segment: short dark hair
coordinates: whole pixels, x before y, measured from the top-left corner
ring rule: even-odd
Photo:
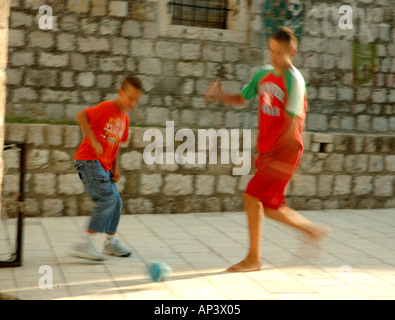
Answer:
[[[121,88],[123,90],[125,90],[128,84],[142,91],[144,91],[142,81],[136,76],[127,76],[123,81]]]
[[[284,42],[295,49],[297,49],[298,45],[298,40],[294,32],[290,29],[286,27],[283,26],[278,28],[276,32],[273,34],[271,38],[275,40],[280,42]]]

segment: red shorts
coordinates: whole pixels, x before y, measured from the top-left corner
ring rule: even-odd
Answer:
[[[262,201],[263,206],[274,209],[278,209],[278,208],[286,205],[285,189],[287,185],[298,165],[303,151],[303,145],[297,141],[293,141],[271,152],[265,153],[259,153],[255,161],[256,173],[250,181],[246,188],[245,193]]]

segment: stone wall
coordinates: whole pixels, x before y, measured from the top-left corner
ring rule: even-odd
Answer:
[[[392,0],[299,1],[285,0],[228,1],[231,8],[227,30],[172,25],[168,0],[94,0],[10,0],[9,41],[7,73],[7,95],[6,116],[9,121],[73,122],[78,111],[101,101],[114,99],[116,90],[124,76],[132,73],[140,76],[147,90],[138,108],[131,113],[132,138],[128,146],[122,148],[121,166],[124,178],[119,184],[127,213],[217,211],[242,210],[242,192],[251,175],[233,176],[231,164],[205,164],[191,165],[169,164],[147,165],[143,160],[143,151],[148,143],[142,141],[143,134],[152,127],[165,127],[165,121],[174,121],[176,128],[243,128],[255,130],[257,125],[257,100],[239,108],[229,108],[216,104],[204,105],[202,97],[210,81],[215,77],[220,63],[224,68],[223,84],[226,90],[236,92],[249,81],[259,66],[270,63],[266,42],[274,27],[287,24],[297,33],[300,42],[299,53],[294,61],[307,81],[309,110],[304,137],[306,147],[301,164],[287,191],[291,205],[298,209],[394,207],[395,59],[395,17]],[[79,127],[67,126],[7,124],[6,139],[28,142],[29,148],[27,160],[26,193],[28,215],[64,215],[87,214],[92,205],[73,168],[72,156],[82,138]],[[4,155],[8,166],[4,181],[4,197],[9,198],[17,191],[18,179],[17,151],[11,150]],[[353,26],[349,29],[340,29],[340,6],[348,4],[353,11],[347,22]],[[0,55],[0,65],[7,61],[6,55]],[[39,11],[45,5],[46,11]]]
[[[303,136],[305,149],[300,165],[287,190],[289,204],[298,209],[375,208],[386,208],[395,207],[395,137],[386,135],[323,134],[319,133],[305,132]],[[120,159],[122,179],[118,184],[124,203],[125,214],[150,213],[167,213],[212,212],[243,210],[242,193],[253,172],[253,166],[248,175],[232,175],[233,164],[159,164],[147,165],[143,158],[143,153],[149,142],[143,140],[143,135],[150,128],[138,128],[134,127],[130,129],[131,138],[128,144],[120,149],[121,155]],[[11,140],[24,141],[28,144],[26,182],[26,215],[33,216],[85,215],[91,211],[92,204],[73,166],[73,155],[82,138],[81,131],[77,126],[6,124],[6,139]],[[7,150],[4,155],[6,166],[3,188],[3,198],[11,198],[18,191],[19,167],[17,150]],[[251,150],[253,151],[256,133],[252,132]],[[219,155],[222,149],[218,148]]]
[[[288,25],[298,33],[301,48],[294,64],[300,68],[307,82],[310,110],[306,123],[307,130],[322,132],[374,133],[393,134],[395,130],[395,35],[393,2],[389,0],[324,1],[311,0],[293,1],[257,0],[230,1],[231,11],[227,30],[179,26],[171,25],[167,0],[134,1],[88,0],[11,0],[11,6],[9,46],[7,118],[26,118],[38,121],[74,121],[77,111],[114,97],[114,93],[124,75],[134,73],[140,75],[148,92],[132,115],[132,125],[164,126],[164,119],[174,121],[177,127],[191,126],[213,128],[257,128],[256,100],[241,108],[224,108],[219,105],[204,106],[202,95],[216,73],[219,62],[225,67],[224,88],[236,92],[249,81],[258,67],[269,62],[266,40],[272,29],[279,25]],[[342,30],[339,26],[341,16],[338,9],[344,4],[349,4],[353,10],[351,19],[352,29]],[[46,26],[45,14],[38,11],[41,5],[50,5],[53,16],[53,27],[48,29],[40,27],[40,21]]]

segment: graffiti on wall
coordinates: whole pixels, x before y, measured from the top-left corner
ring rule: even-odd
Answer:
[[[370,85],[370,86],[374,84],[376,68],[375,62],[376,58],[376,53],[377,47],[375,44],[354,42],[353,45],[353,61],[354,79],[354,83],[356,86],[365,85]]]
[[[318,38],[339,39],[352,43],[350,52],[345,52],[340,50],[336,60],[344,54],[349,54],[352,59],[352,64],[350,64],[350,73],[353,74],[353,83],[356,86],[367,85],[374,85],[377,71],[377,46],[376,41],[382,41],[386,42],[390,41],[391,35],[391,27],[384,18],[385,14],[385,8],[381,5],[375,5],[373,0],[353,0],[349,6],[344,6],[341,2],[337,3],[317,3],[309,6],[303,3],[302,0],[264,0],[262,9],[265,32],[267,39],[279,26],[286,26],[293,30],[300,41],[303,36]],[[304,58],[313,58],[318,52],[311,52]],[[390,80],[385,79],[386,83]],[[347,25],[345,28],[345,21]]]
[[[281,26],[285,26],[289,28],[294,31],[300,41],[303,31],[303,26],[304,6],[301,0],[291,0],[287,1],[283,0],[279,1],[270,1],[268,0],[263,2],[263,25],[265,26],[266,38],[267,39],[275,32],[277,28]]]

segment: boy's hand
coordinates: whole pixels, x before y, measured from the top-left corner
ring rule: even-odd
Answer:
[[[114,171],[113,169],[111,180],[113,181],[111,182],[117,183],[121,178],[121,176],[119,170],[115,169]]]
[[[214,79],[209,85],[204,96],[205,103],[215,102],[220,101],[223,93],[222,91],[222,87],[221,83],[219,79]]]
[[[103,154],[103,149],[100,143],[96,140],[94,141],[92,141],[92,146],[95,151],[99,157]]]

